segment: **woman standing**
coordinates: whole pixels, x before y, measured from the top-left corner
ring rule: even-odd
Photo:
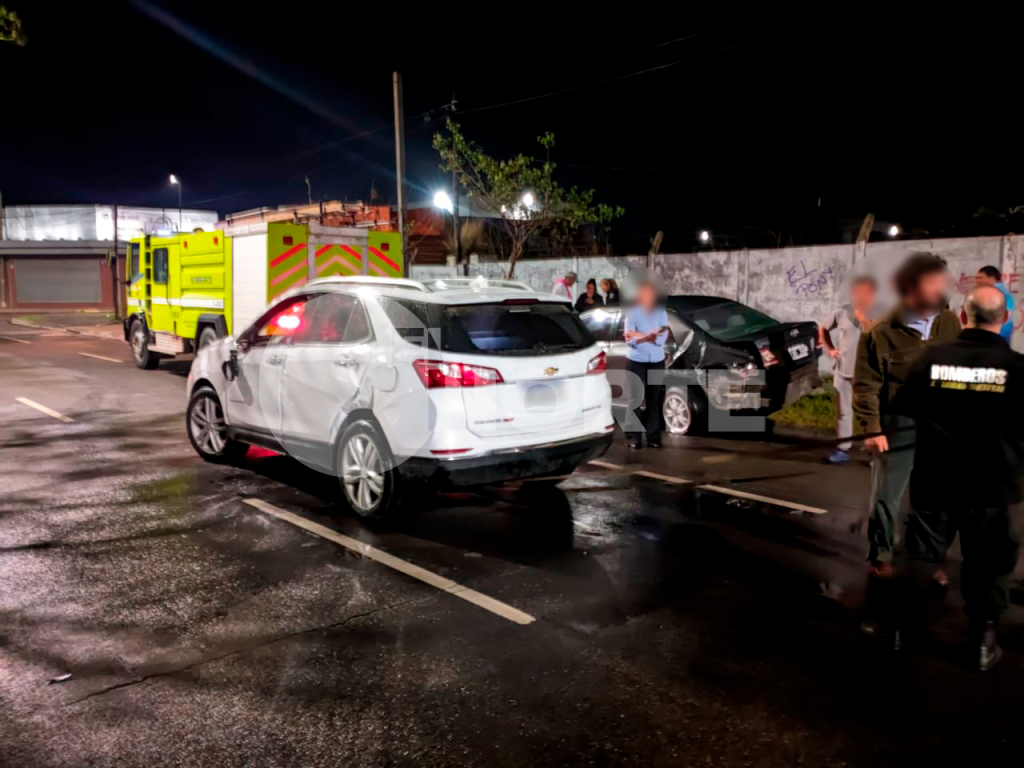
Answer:
[[[601,281],[600,285],[601,289],[605,294],[604,306],[618,306],[620,302],[619,295],[619,288],[616,281],[611,278],[606,278]]]
[[[575,306],[576,312],[581,313],[592,308],[604,306],[604,301],[601,296],[597,293],[597,285],[595,280],[592,278],[586,282],[586,291],[577,300]]]

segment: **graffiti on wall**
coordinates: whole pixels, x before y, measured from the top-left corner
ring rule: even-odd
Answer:
[[[833,276],[833,270],[831,266],[823,270],[812,269],[808,270],[803,260],[797,265],[791,266],[786,272],[786,277],[789,285],[797,295],[811,295],[819,293],[827,287]]]

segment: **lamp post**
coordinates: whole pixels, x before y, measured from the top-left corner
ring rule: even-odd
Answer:
[[[178,231],[181,232],[182,228],[182,194],[180,181],[176,175],[172,173],[169,177],[170,184],[177,187],[178,197],[179,219],[179,226]]]

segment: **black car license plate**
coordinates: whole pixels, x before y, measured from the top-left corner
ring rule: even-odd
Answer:
[[[789,346],[788,350],[792,360],[799,360],[807,357],[810,351],[809,345],[804,343],[798,343]]]

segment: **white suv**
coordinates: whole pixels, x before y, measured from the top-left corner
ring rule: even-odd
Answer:
[[[361,516],[379,516],[397,507],[410,480],[465,485],[568,474],[579,464],[603,454],[612,440],[613,423],[605,356],[567,302],[516,283],[490,284],[485,279],[421,282],[367,278],[327,278],[291,291],[240,334],[216,341],[198,351],[188,378],[187,432],[196,451],[207,461],[226,461],[243,455],[249,443],[281,451],[339,477],[348,505]]]

